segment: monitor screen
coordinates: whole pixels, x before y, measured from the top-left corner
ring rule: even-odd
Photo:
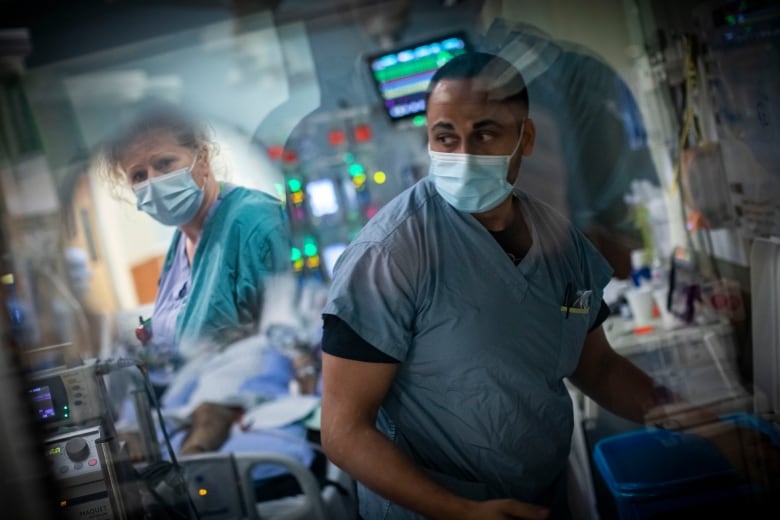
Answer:
[[[337,243],[324,247],[322,257],[328,278],[332,280],[333,274],[333,270],[337,260],[346,247],[346,243]]]
[[[33,403],[33,405],[37,412],[40,419],[47,419],[55,416],[54,404],[49,386],[39,386],[41,387],[36,387],[29,390]]]
[[[454,57],[469,50],[469,45],[464,33],[458,33],[405,46],[394,51],[371,55],[367,57],[373,79],[387,114],[393,122],[425,113],[425,97],[429,81],[439,67]]]
[[[319,179],[307,183],[306,190],[311,214],[315,217],[321,217],[327,215],[334,214],[339,211],[339,204],[335,188],[332,180],[328,179]]]

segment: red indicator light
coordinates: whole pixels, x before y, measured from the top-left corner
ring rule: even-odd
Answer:
[[[341,145],[345,143],[346,137],[344,132],[340,130],[331,130],[328,135],[328,141],[331,146],[337,146]]]
[[[268,148],[268,155],[270,159],[275,160],[282,158],[284,152],[284,148],[280,145],[276,145]]]
[[[354,137],[357,142],[366,142],[371,140],[372,134],[370,126],[365,124],[361,124],[354,128]]]
[[[285,150],[283,154],[282,159],[284,163],[293,163],[297,161],[297,153],[293,151],[287,150]]]

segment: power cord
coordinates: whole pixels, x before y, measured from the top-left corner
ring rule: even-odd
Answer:
[[[196,520],[200,520],[200,516],[187,488],[186,481],[184,477],[183,470],[179,463],[172,445],[169,434],[167,430],[160,406],[147,372],[142,366],[138,366],[140,372],[143,378],[145,390],[156,412],[169,456],[176,476],[176,485],[181,493],[186,497],[188,506],[193,516]]]

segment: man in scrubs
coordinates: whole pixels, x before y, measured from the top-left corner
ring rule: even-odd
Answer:
[[[601,294],[613,271],[589,241],[555,210],[520,191],[522,158],[532,154],[536,132],[522,76],[509,62],[489,54],[469,53],[453,58],[432,78],[427,103],[430,174],[391,201],[367,225],[339,259],[324,313],[322,439],[328,457],[358,480],[360,513],[364,519],[485,519],[567,517],[565,474],[573,425],[572,406],[563,378],[568,378],[604,408],[638,423],[657,402],[657,390],[649,377],[610,348],[601,326],[608,313]]]

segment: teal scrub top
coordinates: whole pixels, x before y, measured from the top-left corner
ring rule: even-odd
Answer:
[[[550,506],[553,490],[565,470],[573,426],[572,405],[563,380],[575,370],[586,335],[598,316],[603,289],[611,277],[611,268],[586,238],[552,208],[518,191],[514,193],[532,232],[533,246],[516,266],[493,237],[472,215],[455,210],[439,196],[427,176],[382,208],[338,259],[324,313],[339,316],[370,344],[401,362],[393,383],[381,407],[376,426],[436,481],[458,495],[479,500],[510,497]],[[419,518],[359,485],[360,513],[366,518]]]
[[[264,302],[264,279],[270,275],[288,271],[290,244],[288,224],[283,205],[278,199],[266,193],[241,187],[235,187],[222,195],[219,205],[206,221],[190,268],[189,287],[176,318],[174,346],[183,359],[190,359],[205,351],[222,348],[257,331]],[[183,251],[179,246],[181,232],[176,230],[164,262],[161,284],[169,276],[177,254]]]

